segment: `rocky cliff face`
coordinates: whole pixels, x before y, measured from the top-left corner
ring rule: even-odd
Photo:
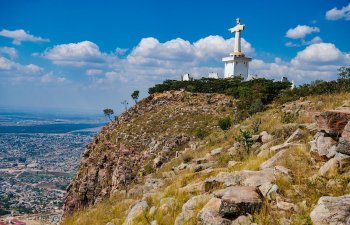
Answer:
[[[96,224],[129,225],[160,224],[191,225],[242,224],[246,225],[261,224],[350,224],[350,105],[348,93],[325,96],[313,96],[281,105],[274,105],[264,112],[258,113],[224,132],[216,127],[217,118],[231,112],[229,99],[221,96],[189,95],[185,93],[168,93],[163,95],[152,96],[106,127],[93,143],[89,145],[83,158],[80,170],[70,188],[66,201],[66,209],[71,210],[98,202],[104,196],[116,193],[109,201],[103,201],[90,208],[66,218],[63,224]],[[205,127],[211,133],[202,140],[194,137],[192,132],[195,127]],[[136,176],[135,171],[146,173],[148,165],[161,168],[141,177]],[[132,177],[134,182],[130,185],[127,193],[119,191]],[[243,130],[253,135],[242,137]],[[176,152],[181,153],[183,157],[176,157]],[[139,109],[143,113],[136,114]],[[139,144],[138,138],[143,138]],[[252,144],[248,149],[248,143]]]
[[[103,127],[102,131],[98,134],[92,142],[86,146],[86,150],[82,155],[79,170],[69,186],[65,201],[64,209],[65,213],[96,203],[116,191],[124,188],[130,183],[144,176],[174,157],[177,151],[182,151],[186,147],[196,148],[192,141],[196,138],[194,134],[195,129],[211,130],[218,129],[216,125],[219,118],[232,112],[232,99],[228,96],[213,94],[192,94],[184,92],[169,92],[165,93],[149,96],[121,115],[117,119]]]

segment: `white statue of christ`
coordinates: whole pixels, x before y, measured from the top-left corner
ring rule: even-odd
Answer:
[[[235,39],[234,52],[230,54],[233,55],[239,55],[244,56],[244,55],[241,51],[241,34],[240,34],[244,29],[245,25],[241,25],[240,23],[240,19],[238,17],[236,20],[237,25],[234,27],[229,29],[229,30],[231,33],[235,33]]]

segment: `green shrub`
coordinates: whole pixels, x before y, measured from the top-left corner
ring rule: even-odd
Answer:
[[[229,117],[222,117],[224,118],[220,118],[218,121],[218,124],[220,128],[224,131],[228,130],[231,127],[232,123],[231,118]]]
[[[204,136],[205,138],[208,134],[208,132],[203,129],[204,128],[199,127],[197,128],[196,128],[195,132],[195,136],[200,139],[204,139]]]
[[[299,116],[299,112],[297,111],[295,112],[283,112],[282,116],[281,117],[281,122],[286,124],[289,123],[293,123],[297,121],[295,120],[297,120]]]
[[[151,162],[148,162],[150,163],[146,164],[144,168],[145,174],[146,175],[150,174],[155,172],[155,170]]]
[[[244,130],[240,129],[240,133],[239,136],[236,137],[236,141],[240,142],[241,143],[241,147],[242,145],[248,154],[249,154],[251,148],[254,143],[253,139],[252,141],[252,136],[251,132]]]

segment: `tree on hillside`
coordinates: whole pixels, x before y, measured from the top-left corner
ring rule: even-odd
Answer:
[[[220,128],[224,131],[225,135],[225,139],[227,138],[226,134],[227,130],[231,127],[232,123],[231,118],[227,116],[227,117],[220,118],[218,121],[218,124]]]
[[[104,115],[110,119],[111,122],[112,120],[111,119],[111,115],[115,114],[114,113],[113,109],[107,108],[103,110]]]
[[[343,67],[345,66],[341,67],[338,69],[339,73],[338,74],[340,79],[350,79],[350,67]]]
[[[135,102],[136,103],[137,103],[139,96],[139,90],[135,90],[131,95],[131,96]]]

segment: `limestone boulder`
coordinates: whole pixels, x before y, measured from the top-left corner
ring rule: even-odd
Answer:
[[[346,138],[342,137],[339,140],[338,144],[336,148],[336,151],[340,153],[347,154],[345,155],[350,155],[350,140],[349,142]]]
[[[344,128],[350,119],[350,110],[332,110],[324,112],[323,112],[316,116],[315,117],[317,125],[319,131],[323,131],[328,134],[335,137],[341,135],[344,129]]]
[[[194,167],[194,171],[197,172],[210,168],[213,166],[213,163],[202,163],[204,164],[195,165]]]
[[[294,143],[284,143],[279,145],[273,146],[270,148],[270,153],[276,153],[280,151],[288,148],[294,146],[299,146],[302,144]]]
[[[219,213],[219,212],[221,204],[221,199],[214,197],[213,196],[208,202],[201,210],[198,215],[198,221],[203,225],[230,225],[232,221],[228,219],[224,218],[223,219]]]
[[[269,169],[267,168],[272,168],[277,165],[278,161],[282,159],[285,154],[286,154],[288,149],[286,149],[279,151],[279,152],[266,161],[261,164],[260,166],[260,170]]]
[[[140,201],[136,203],[135,203],[131,208],[123,224],[124,225],[130,225],[134,224],[133,221],[136,218],[146,211],[148,208],[149,207],[146,201]]]
[[[345,126],[341,136],[342,136],[342,138],[348,142],[350,142],[350,119],[349,121],[346,126]]]
[[[310,142],[311,146],[310,152],[313,157],[314,158],[319,161],[325,161],[329,158],[327,158],[327,154],[329,154],[329,151],[331,147],[337,144],[337,143],[334,139],[323,132],[319,132],[314,136],[314,140]]]
[[[263,170],[257,171],[244,170],[230,173],[226,172],[220,172],[217,176],[208,178],[204,181],[203,188],[205,192],[211,191],[215,189],[219,189],[225,187],[233,186],[238,185],[246,186],[255,187],[259,186],[265,183],[269,183],[271,184],[275,183],[276,177],[275,179],[274,169],[272,168]]]
[[[260,136],[261,142],[265,144],[266,143],[272,140],[273,138],[273,136],[266,131],[262,131],[260,134]]]
[[[190,193],[194,194],[192,193],[198,193],[202,192],[203,188],[203,186],[202,182],[200,182],[196,183],[190,184],[180,188],[179,191],[181,192]]]
[[[305,133],[302,129],[298,128],[285,142],[286,143],[290,143],[298,141],[304,137]]]
[[[322,166],[320,167],[319,171],[319,175],[326,177],[331,177],[336,175],[339,164],[338,160],[337,160],[333,158],[328,161]]]
[[[335,197],[325,196],[321,197],[318,202],[316,206],[313,210],[310,215],[312,222],[316,225],[345,225],[350,224],[350,195],[345,195],[343,196]]]
[[[213,150],[210,152],[210,155],[213,156],[220,154],[222,152],[222,148],[217,148]]]
[[[195,215],[195,211],[194,210],[202,204],[208,201],[209,195],[199,195],[191,198],[182,206],[182,210],[180,214],[176,217],[174,225],[180,225],[188,223]]]
[[[258,189],[254,187],[238,186],[226,188],[221,198],[221,202],[219,212],[223,217],[228,218],[236,218],[242,215],[252,214],[260,209],[262,205],[262,197]]]
[[[251,218],[248,216],[239,216],[239,217],[232,221],[231,225],[250,225],[254,224],[252,222],[252,218]]]
[[[166,197],[168,198],[164,198],[160,200],[160,205],[159,210],[161,210],[165,212],[170,212],[174,207],[176,203],[175,199],[172,197]]]
[[[327,161],[324,165],[320,167],[319,171],[319,175],[330,178],[338,174],[339,173],[343,173],[349,171],[350,167],[350,156],[339,153],[337,153],[333,158]]]

